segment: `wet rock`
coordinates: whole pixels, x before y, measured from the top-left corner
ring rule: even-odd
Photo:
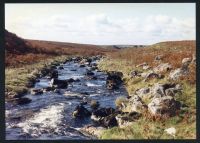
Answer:
[[[92,71],[88,70],[85,74],[87,76],[91,76],[95,74],[92,72]]]
[[[101,122],[104,127],[113,127],[118,125],[117,121],[115,117],[116,115],[115,114],[111,114],[111,115],[104,117],[102,121]]]
[[[118,72],[113,71],[109,72],[108,71],[108,76],[106,81],[106,85],[108,89],[112,90],[113,89],[118,89],[119,86],[122,82],[123,73],[122,72]]]
[[[46,92],[55,90],[55,88],[53,87],[44,87],[43,90],[43,92]]]
[[[135,121],[139,119],[141,116],[141,114],[136,112],[132,112],[128,113],[122,112],[122,113],[117,115],[116,118],[118,125],[120,128],[126,127],[130,125]]]
[[[34,88],[32,89],[31,90],[31,94],[34,95],[38,95],[43,94],[43,90],[42,89],[38,89]]]
[[[68,86],[68,81],[66,80],[61,80],[53,78],[52,79],[50,82],[50,86],[52,87],[61,88],[67,88]]]
[[[59,66],[58,69],[61,70],[65,68],[63,66]]]
[[[133,111],[136,112],[141,113],[147,109],[147,105],[145,105],[145,104],[142,100],[138,95],[136,95],[132,96],[129,100],[129,104],[131,108],[132,113]]]
[[[58,78],[58,71],[57,70],[54,70],[50,71],[49,75],[51,79],[52,78]]]
[[[32,100],[28,98],[24,97],[22,98],[18,98],[14,100],[13,101],[14,105],[15,104],[21,105],[30,103]]]
[[[74,118],[82,118],[90,116],[91,114],[84,106],[80,105],[76,106],[76,107],[72,115],[73,115]]]
[[[172,66],[168,63],[163,63],[159,65],[153,69],[154,71],[154,72],[158,73],[170,71],[172,68]]]
[[[82,64],[78,67],[86,67],[84,66],[86,65]]]
[[[94,110],[98,109],[100,105],[98,101],[94,100],[92,100],[90,104],[91,108]]]
[[[72,60],[73,61],[76,63],[80,62],[82,59],[81,57],[73,57]]]
[[[62,94],[60,93],[62,92],[58,89],[54,89],[54,93]]]
[[[68,83],[75,82],[77,81],[72,78],[71,78],[66,81],[70,82]]]
[[[180,109],[180,102],[176,101],[175,100],[173,97],[169,96],[163,96],[165,97],[155,98],[148,104],[148,108],[150,112],[154,115],[162,115],[160,116],[165,115],[172,116],[176,114],[176,111]]]
[[[94,66],[92,66],[91,69],[93,71],[98,69],[98,67]]]
[[[91,76],[85,76],[85,79],[92,80],[97,80],[97,77],[95,76],[89,75]]]
[[[92,112],[92,114],[91,119],[98,122],[99,121],[103,118],[101,117],[105,117],[110,115],[115,112],[115,109],[114,109],[110,107],[111,108],[101,108]]]

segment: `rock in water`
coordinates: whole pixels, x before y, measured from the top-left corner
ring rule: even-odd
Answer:
[[[74,118],[82,118],[90,116],[91,114],[84,106],[80,105],[76,106],[76,107],[73,113],[72,114]]]
[[[50,78],[58,78],[58,71],[56,70],[52,70],[49,74]]]
[[[24,97],[23,98],[19,98],[14,100],[13,101],[14,104],[18,104],[21,105],[30,103],[32,100],[28,98]]]
[[[50,86],[52,87],[61,88],[67,88],[68,86],[68,81],[66,80],[61,80],[53,78],[50,82]]]
[[[110,89],[110,90],[119,88],[119,86],[122,82],[123,73],[122,72],[118,72],[112,71],[110,72],[108,72],[108,76],[106,82],[107,88]]]
[[[43,94],[43,90],[42,89],[38,89],[34,88],[32,90],[31,88],[31,93],[32,95],[36,95]]]

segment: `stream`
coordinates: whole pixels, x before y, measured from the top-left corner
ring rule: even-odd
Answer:
[[[106,87],[106,83],[107,73],[96,70],[92,71],[98,79],[86,79],[85,74],[90,67],[86,65],[85,67],[80,67],[80,64],[73,61],[71,61],[64,64],[60,64],[65,68],[60,70],[57,66],[58,74],[58,79],[65,80],[72,78],[75,80],[79,79],[80,81],[70,83],[66,89],[60,89],[60,93],[56,93],[52,91],[46,92],[40,95],[36,95],[26,94],[24,97],[30,98],[32,100],[29,104],[19,105],[15,105],[10,102],[5,102],[6,114],[5,112],[6,120],[6,140],[60,140],[91,139],[95,139],[95,137],[84,135],[78,130],[86,125],[95,124],[89,117],[80,119],[73,118],[72,113],[77,105],[83,100],[83,96],[91,100],[95,100],[99,102],[101,107],[111,107],[115,108],[115,101],[117,97],[122,96],[127,96],[127,92],[124,86],[122,84],[119,89],[115,90],[108,90]],[[45,77],[41,77],[39,81],[35,83],[34,88],[41,88],[48,87],[51,79]],[[90,104],[89,106],[88,104],[84,106],[89,110],[91,110]],[[91,62],[98,64],[99,60],[96,60]]]

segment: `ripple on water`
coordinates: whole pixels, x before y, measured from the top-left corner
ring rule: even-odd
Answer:
[[[32,136],[39,136],[45,132],[59,132],[59,128],[58,128],[60,124],[63,124],[62,119],[64,118],[63,111],[64,113],[64,108],[65,104],[63,103],[58,103],[60,104],[50,106],[44,109],[41,109],[40,112],[35,114],[34,117],[33,117],[29,119],[24,122],[19,123],[17,126],[21,128],[23,132],[28,134]]]

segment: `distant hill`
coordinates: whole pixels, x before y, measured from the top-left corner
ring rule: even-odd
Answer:
[[[66,43],[62,42],[45,41],[35,40],[24,39],[20,37],[19,37],[15,34],[7,31],[6,29],[5,31],[5,55],[6,53],[5,65],[8,66],[16,67],[21,65],[22,64],[27,64],[36,62],[42,59],[44,59],[52,56],[67,55],[93,55],[104,54],[107,52],[111,52],[117,50],[113,48],[105,49],[100,46],[85,44]]]

